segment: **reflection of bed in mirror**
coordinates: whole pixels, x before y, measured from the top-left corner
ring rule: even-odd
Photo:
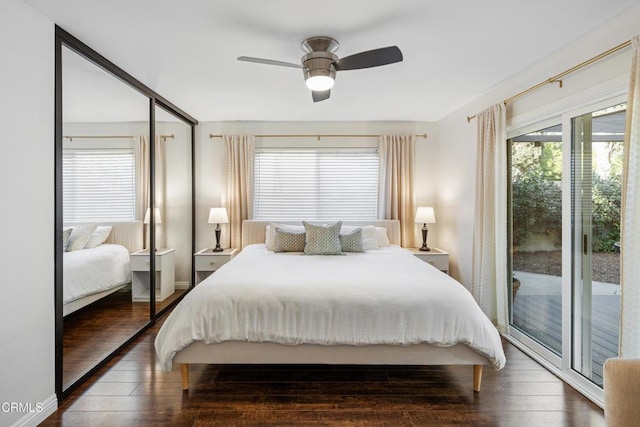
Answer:
[[[63,269],[63,315],[66,316],[84,307],[130,285],[131,279],[130,252],[138,250],[142,247],[142,223],[138,221],[103,224],[85,224],[67,225],[68,228],[80,230],[85,234],[90,234],[89,238],[97,239],[98,244],[87,242],[86,246],[82,244],[82,236],[77,240],[69,240],[71,251],[64,252]],[[101,242],[100,233],[106,234],[108,227],[111,227],[105,240]]]

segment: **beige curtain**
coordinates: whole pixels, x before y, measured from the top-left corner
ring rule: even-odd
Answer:
[[[640,37],[636,36],[632,40],[633,52],[627,108],[624,147],[623,187],[622,192],[621,235],[621,316],[620,355],[626,358],[640,358]]]
[[[473,239],[472,272],[472,293],[480,306],[501,332],[505,332],[508,326],[507,249],[507,219],[506,215],[507,199],[506,195],[507,191],[506,174],[507,170],[506,153],[506,117],[504,104],[500,103],[482,112],[477,115],[477,149],[474,234]]]
[[[400,220],[401,238],[401,247],[416,247],[415,236],[415,224],[414,217],[416,212],[413,186],[414,172],[415,135],[381,135],[379,142],[379,196],[378,219],[396,219]]]
[[[242,220],[251,219],[253,206],[253,193],[255,138],[253,135],[224,135],[223,139],[226,147],[225,159],[227,183],[226,192],[223,196],[223,204],[227,209],[229,220],[228,228],[229,242],[229,247],[242,248]]]
[[[150,182],[149,178],[150,172],[150,144],[147,136],[137,136],[136,139],[137,146],[136,150],[136,219],[140,221],[144,219],[146,212],[150,205]],[[156,217],[156,248],[166,248],[165,232],[166,228],[165,202],[166,180],[165,175],[166,165],[165,150],[164,148],[165,140],[159,136],[155,138],[154,150],[155,160],[155,207],[159,209],[161,218],[161,224],[157,223],[158,219]],[[145,248],[149,248],[149,229],[150,225],[144,223],[143,232],[143,240],[145,243]]]

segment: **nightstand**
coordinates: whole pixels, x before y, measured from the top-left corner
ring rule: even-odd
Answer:
[[[449,254],[446,252],[437,248],[433,248],[429,251],[421,251],[417,248],[406,248],[413,253],[413,255],[425,262],[429,263],[443,272],[448,274],[449,268]]]
[[[155,296],[156,301],[162,301],[175,292],[175,251],[172,249],[158,249],[155,253]],[[150,261],[149,250],[142,250],[131,254],[132,284],[132,302],[148,302],[150,299]]]
[[[206,278],[223,265],[228,262],[239,252],[237,248],[229,248],[219,252],[213,252],[211,248],[207,248],[194,253],[195,257],[196,285]]]

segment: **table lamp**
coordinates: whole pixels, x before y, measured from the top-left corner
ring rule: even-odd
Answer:
[[[229,222],[226,208],[211,208],[209,214],[208,223],[212,224],[216,224],[215,234],[216,240],[216,246],[211,250],[214,252],[220,252],[224,250],[220,245],[220,239],[221,233],[220,224],[225,224]]]
[[[434,211],[433,207],[418,207],[415,218],[415,223],[423,223],[422,233],[423,241],[422,245],[418,250],[425,251],[430,251],[430,249],[427,245],[427,232],[428,234],[427,224],[436,223]]]

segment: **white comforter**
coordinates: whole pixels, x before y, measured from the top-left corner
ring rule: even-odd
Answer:
[[[289,345],[303,344],[338,345],[394,344],[401,345],[424,343],[447,346],[463,343],[486,356],[499,370],[506,362],[498,332],[476,303],[466,288],[450,277],[397,246],[342,256],[310,256],[269,252],[263,244],[248,246],[235,258],[193,289],[173,311],[157,335],[155,347],[163,369],[171,371],[173,358],[177,352],[196,340],[211,343],[230,341],[274,342]]]
[[[131,273],[129,252],[124,246],[112,244],[103,244],[94,248],[65,252],[63,256],[63,302],[67,303],[83,297],[107,290],[131,281]]]

